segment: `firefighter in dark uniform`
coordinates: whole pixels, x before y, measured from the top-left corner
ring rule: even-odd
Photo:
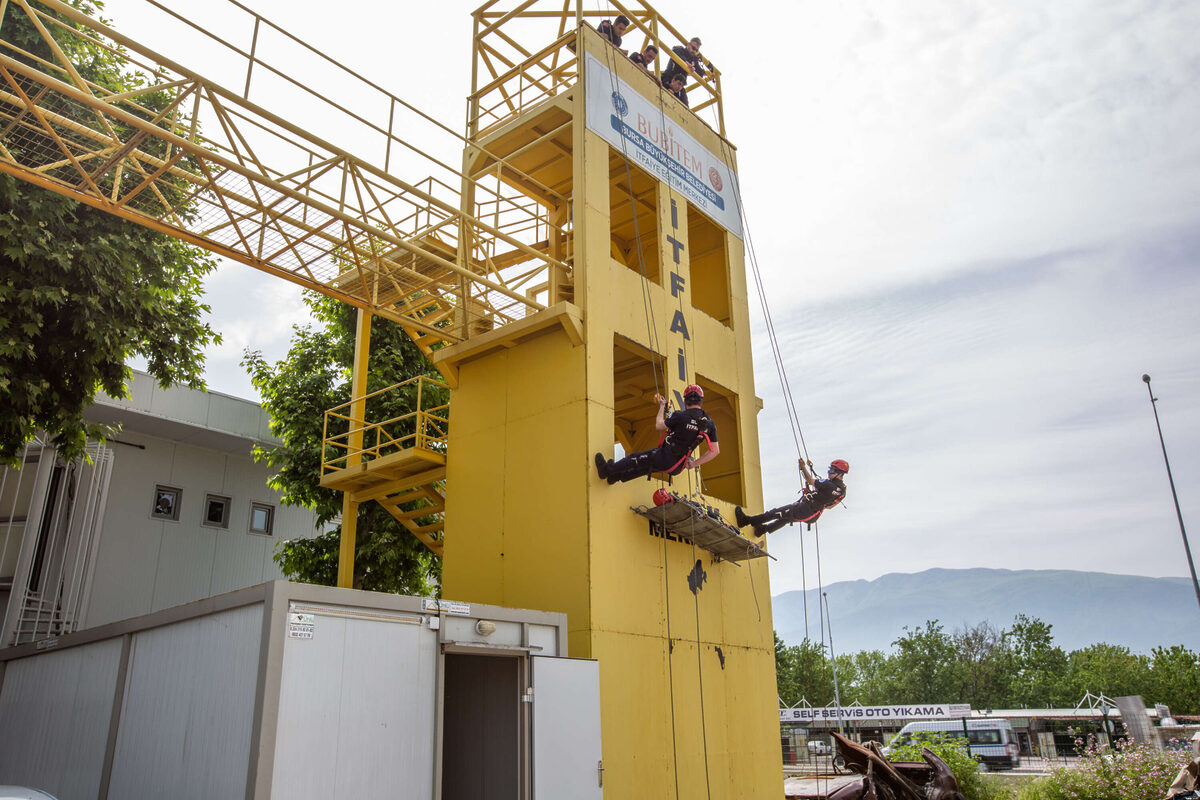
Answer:
[[[610,484],[632,480],[656,472],[676,475],[686,468],[698,468],[720,454],[716,428],[712,420],[702,409],[703,390],[695,384],[686,387],[683,396],[685,408],[665,418],[666,400],[657,394],[658,410],[655,424],[658,431],[668,432],[659,447],[634,453],[618,461],[606,460],[602,453],[596,453],[595,462],[599,476]],[[696,460],[690,454],[701,441],[707,442],[708,450]]]
[[[689,107],[689,103],[687,93],[685,88],[685,76],[681,73],[677,73],[669,77],[664,75],[662,79],[663,86],[668,89],[669,93],[686,106],[684,107]]]
[[[620,49],[623,34],[629,26],[629,19],[623,15],[619,15],[614,21],[604,20],[598,25],[597,29],[600,34],[608,39],[615,46]],[[621,53],[627,53],[623,49]]]
[[[794,522],[814,524],[826,509],[831,508],[842,502],[846,494],[846,488],[843,479],[848,472],[848,463],[840,459],[831,462],[827,480],[815,479],[801,458],[799,466],[807,486],[801,499],[795,503],[770,510],[755,516],[747,516],[739,505],[734,510],[738,528],[753,525],[756,535],[770,533]]]

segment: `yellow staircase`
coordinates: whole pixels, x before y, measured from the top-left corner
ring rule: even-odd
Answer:
[[[449,421],[446,383],[424,376],[420,376],[347,402],[325,413],[321,486],[346,493],[354,502],[376,501],[435,554],[442,556],[444,536],[446,449]],[[415,398],[415,410],[400,415],[389,415],[386,410],[389,403],[405,395]],[[371,416],[384,417],[379,421],[366,421]]]

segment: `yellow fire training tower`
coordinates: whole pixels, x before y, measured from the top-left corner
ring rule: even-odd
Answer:
[[[444,593],[447,598],[568,612],[571,654],[600,660],[605,791],[608,798],[778,797],[781,769],[767,560],[723,561],[675,536],[657,536],[631,506],[649,505],[659,483],[642,480],[610,486],[597,477],[591,455],[614,456],[614,442],[628,452],[656,446],[654,393],[670,397],[676,409],[684,385],[698,383],[719,433],[720,455],[702,468],[705,499],[731,520],[734,504],[762,507],[745,266],[732,146],[578,17],[578,45],[571,29],[504,71],[480,72],[494,61],[501,26],[529,20],[486,6],[476,13],[475,72],[468,137],[493,156],[467,148],[464,170],[473,176],[494,168],[497,155],[562,195],[561,205],[529,192],[572,226],[565,256],[572,265],[571,281],[548,287],[547,309],[526,320],[438,351],[434,361],[454,371],[446,487]],[[618,9],[634,22],[623,43],[632,53],[651,40],[662,54],[688,39],[646,6]],[[693,108],[720,107],[719,73],[688,87]],[[670,487],[681,495],[701,488],[685,471]]]
[[[768,572],[755,543],[728,537],[723,548],[706,548],[699,531],[714,524],[706,515],[657,526],[633,509],[648,507],[659,480],[609,485],[597,477],[591,456],[653,447],[656,391],[679,405],[682,387],[697,382],[719,431],[721,455],[699,471],[678,475],[670,489],[716,507],[727,520],[735,504],[762,507],[745,269],[734,148],[725,139],[719,71],[689,81],[690,110],[660,88],[658,75],[687,37],[644,2],[600,12],[530,1],[505,10],[490,3],[474,12],[473,77],[461,170],[431,158],[442,176],[408,183],[391,174],[395,151],[410,146],[388,125],[369,129],[387,144],[383,160],[366,162],[255,104],[266,63],[255,50],[262,18],[256,16],[249,54],[207,33],[245,62],[245,89],[225,89],[57,0],[9,0],[0,13],[27,16],[45,44],[0,49],[0,170],[360,307],[353,401],[328,413],[323,484],[345,492],[345,519],[353,521],[358,503],[379,502],[444,560],[443,595],[448,599],[568,613],[571,655],[600,661],[604,793],[610,798],[775,798],[782,778]],[[450,389],[449,409],[426,378],[401,389],[416,395],[419,411],[402,419],[372,421],[366,380],[371,316],[400,323],[434,362]],[[87,81],[58,42],[80,35],[123,46],[118,56],[151,78],[122,92]],[[591,26],[620,12],[632,20],[624,47],[658,46],[658,63],[649,74],[625,57]],[[350,585],[354,548],[353,522],[344,531],[339,584]],[[336,102],[319,96],[334,112],[363,121]],[[715,114],[715,130],[694,113]],[[391,112],[408,104],[388,94]]]

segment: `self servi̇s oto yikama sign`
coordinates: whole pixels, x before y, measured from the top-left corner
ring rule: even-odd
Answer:
[[[739,238],[743,236],[734,176],[729,166],[670,120],[657,105],[619,78],[594,55],[587,56],[586,83],[586,126],[648,172],[666,183],[713,220]],[[655,88],[648,83],[647,90]]]
[[[967,704],[918,704],[906,706],[850,706],[839,709],[827,707],[813,707],[783,708],[779,710],[781,722],[803,722],[817,720],[843,720],[847,721],[912,719],[925,720],[955,719],[970,715],[971,707]]]

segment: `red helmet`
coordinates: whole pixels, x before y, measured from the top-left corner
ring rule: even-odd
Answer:
[[[849,465],[845,460],[837,459],[830,462],[830,469],[845,474],[849,472]]]
[[[685,400],[693,396],[703,400],[704,393],[701,387],[695,384],[691,384],[686,387],[683,392],[683,396]]]
[[[660,488],[653,493],[653,501],[656,506],[661,506],[675,501],[671,492],[663,488]]]

